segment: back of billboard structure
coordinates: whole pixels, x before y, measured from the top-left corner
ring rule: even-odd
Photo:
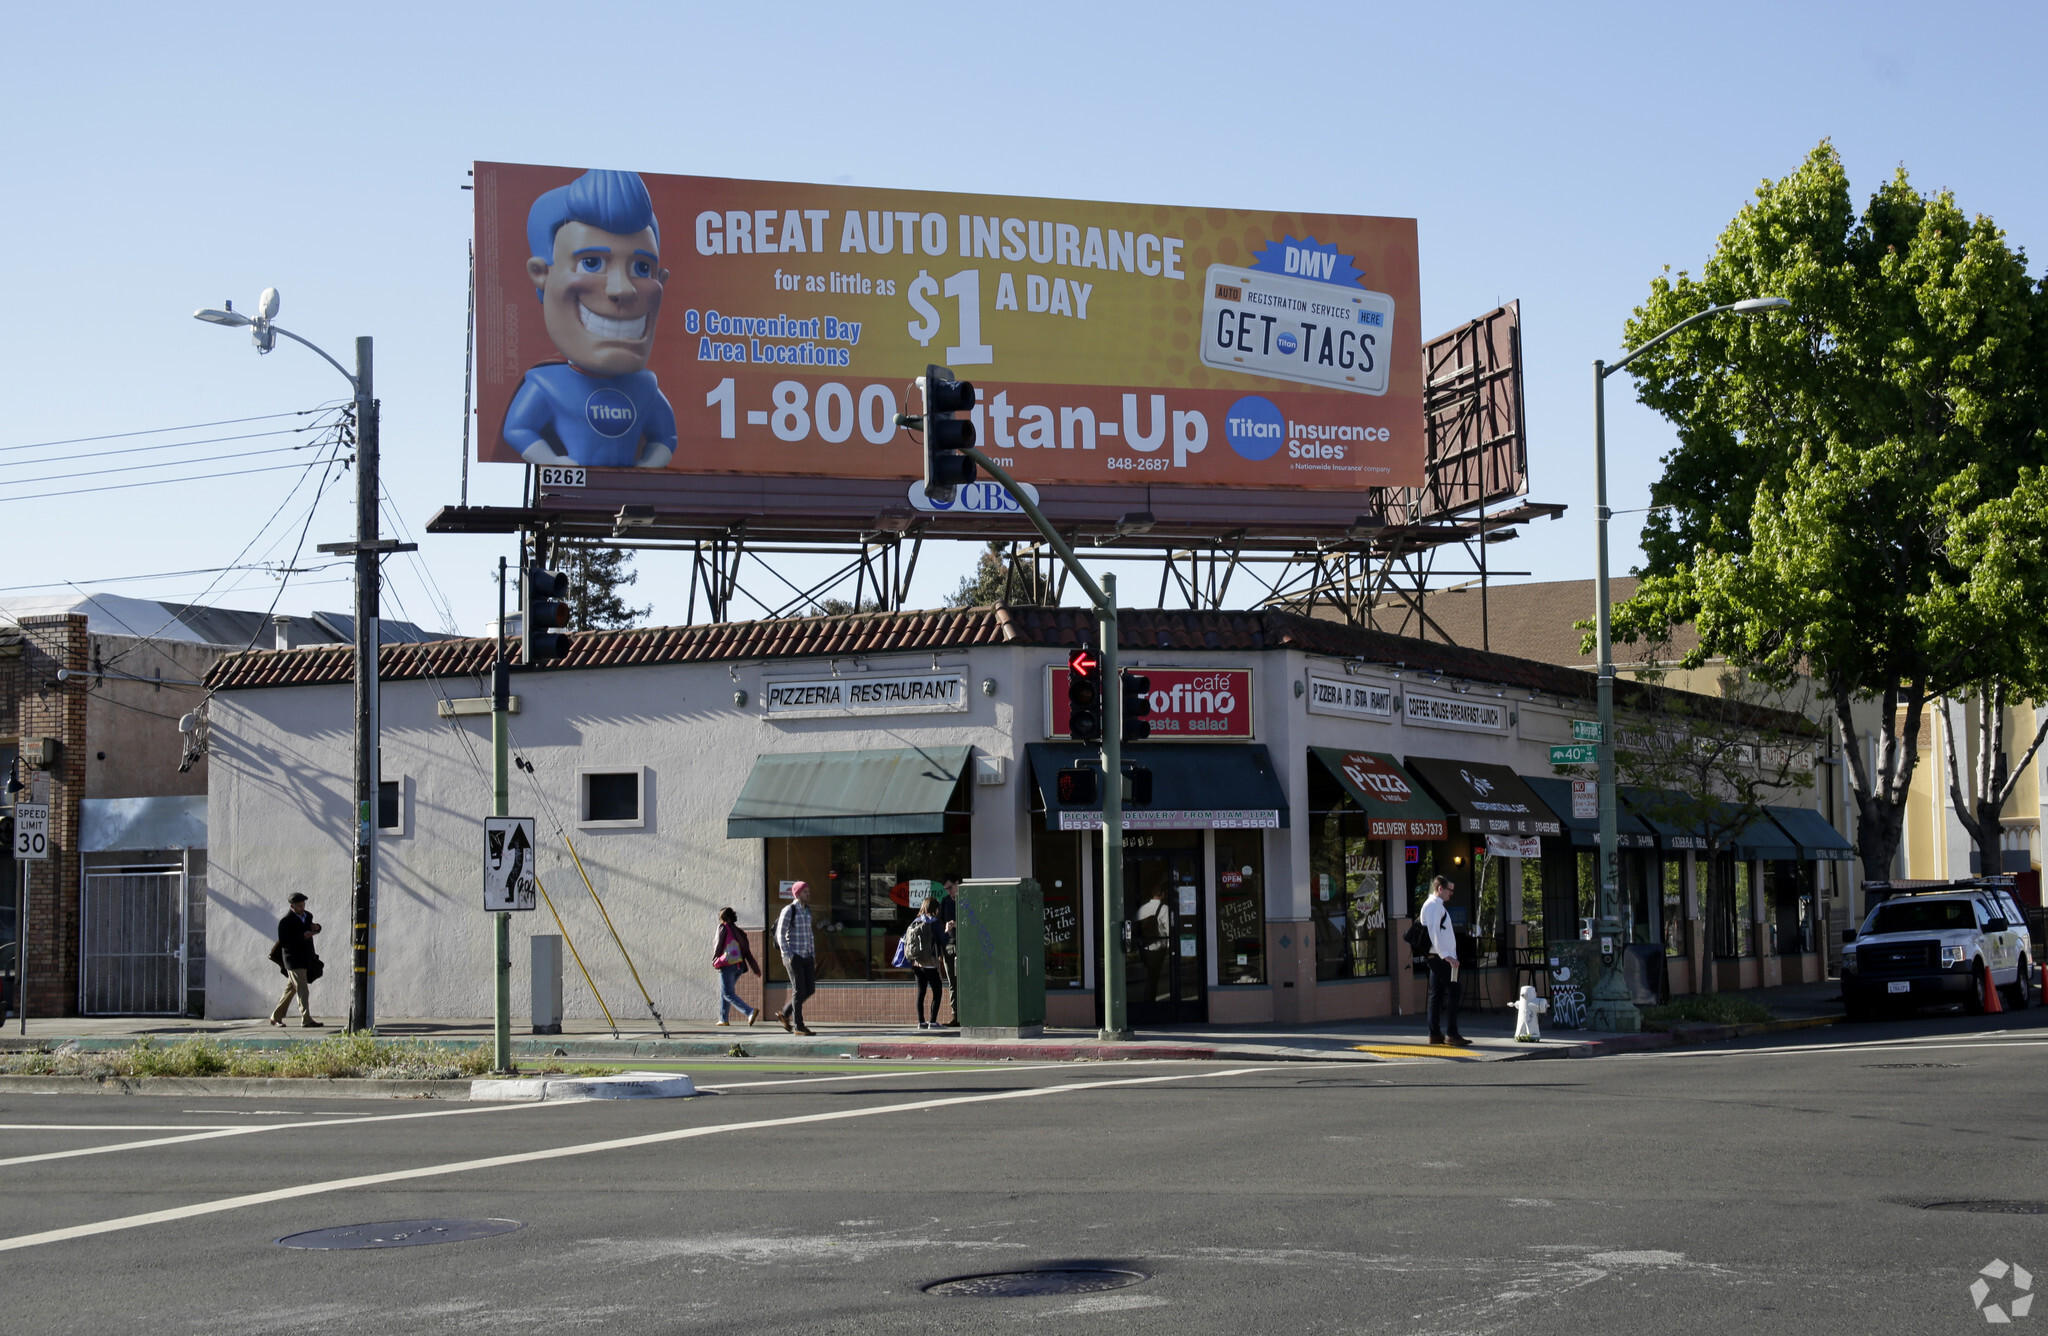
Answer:
[[[921,452],[893,423],[926,363],[944,364],[979,387],[975,421],[981,446],[1027,483],[1352,490],[1423,484],[1425,451],[1416,228],[1413,220],[979,196],[481,163],[474,167],[481,460],[696,473],[874,479],[921,476]]]

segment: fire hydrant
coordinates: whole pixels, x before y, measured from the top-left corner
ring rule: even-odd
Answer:
[[[1533,985],[1524,985],[1520,990],[1519,1000],[1515,1003],[1516,1025],[1514,1037],[1517,1042],[1536,1042],[1540,1040],[1540,1030],[1539,1015],[1548,1011],[1549,1001],[1538,996]]]

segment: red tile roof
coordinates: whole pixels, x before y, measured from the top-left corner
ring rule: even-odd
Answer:
[[[565,655],[549,663],[548,671],[695,662],[736,662],[966,649],[981,645],[1076,646],[1094,640],[1094,613],[1074,608],[996,606],[974,608],[858,614],[570,634]],[[1505,689],[1592,700],[1597,680],[1587,671],[1273,611],[1132,610],[1119,612],[1121,650],[1291,650],[1365,662]],[[206,678],[213,690],[345,683],[353,680],[352,651],[347,645],[234,653],[223,658]],[[487,679],[495,642],[480,638],[383,646],[379,672],[386,681],[457,677]],[[1616,693],[1624,701],[1649,688],[1622,679]],[[519,663],[517,641],[512,642],[513,663]]]

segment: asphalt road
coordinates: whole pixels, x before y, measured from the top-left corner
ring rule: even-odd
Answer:
[[[2048,1278],[2048,1216],[1925,1209],[1936,1201],[2048,1202],[2040,1127],[2048,1011],[1819,1030],[1731,1048],[1554,1062],[1225,1065],[1178,1063],[777,1071],[694,1068],[701,1085],[724,1092],[686,1101],[514,1106],[315,1100],[0,1095],[0,1332],[20,1333],[722,1332],[998,1331],[1540,1333],[1641,1331],[1962,1332],[1986,1326],[1969,1286],[1995,1258]],[[480,1241],[365,1251],[289,1250],[277,1238],[321,1227],[422,1218],[502,1218],[525,1227]],[[1134,1269],[1148,1278],[1116,1291],[1030,1298],[942,1297],[919,1288],[950,1277],[1059,1264]],[[2024,1293],[2007,1270],[1984,1298],[2005,1305]]]

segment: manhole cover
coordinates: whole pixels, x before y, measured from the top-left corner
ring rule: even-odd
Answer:
[[[1149,1278],[1143,1273],[1122,1269],[1100,1268],[1046,1268],[1033,1270],[976,1275],[934,1282],[923,1287],[928,1294],[975,1297],[1022,1297],[1081,1294],[1112,1290],[1134,1285]]]
[[[1964,1064],[1936,1062],[1912,1063],[1899,1063],[1864,1064],[1866,1069],[1959,1069]]]
[[[280,1246],[300,1249],[335,1250],[407,1247],[466,1241],[509,1233],[523,1228],[523,1222],[506,1219],[461,1220],[457,1219],[431,1219],[371,1223],[312,1230],[282,1237],[276,1241]]]
[[[1925,1209],[1939,1211],[2020,1215],[2048,1215],[2048,1203],[2023,1201],[1974,1200],[1961,1200],[1926,1204]]]

